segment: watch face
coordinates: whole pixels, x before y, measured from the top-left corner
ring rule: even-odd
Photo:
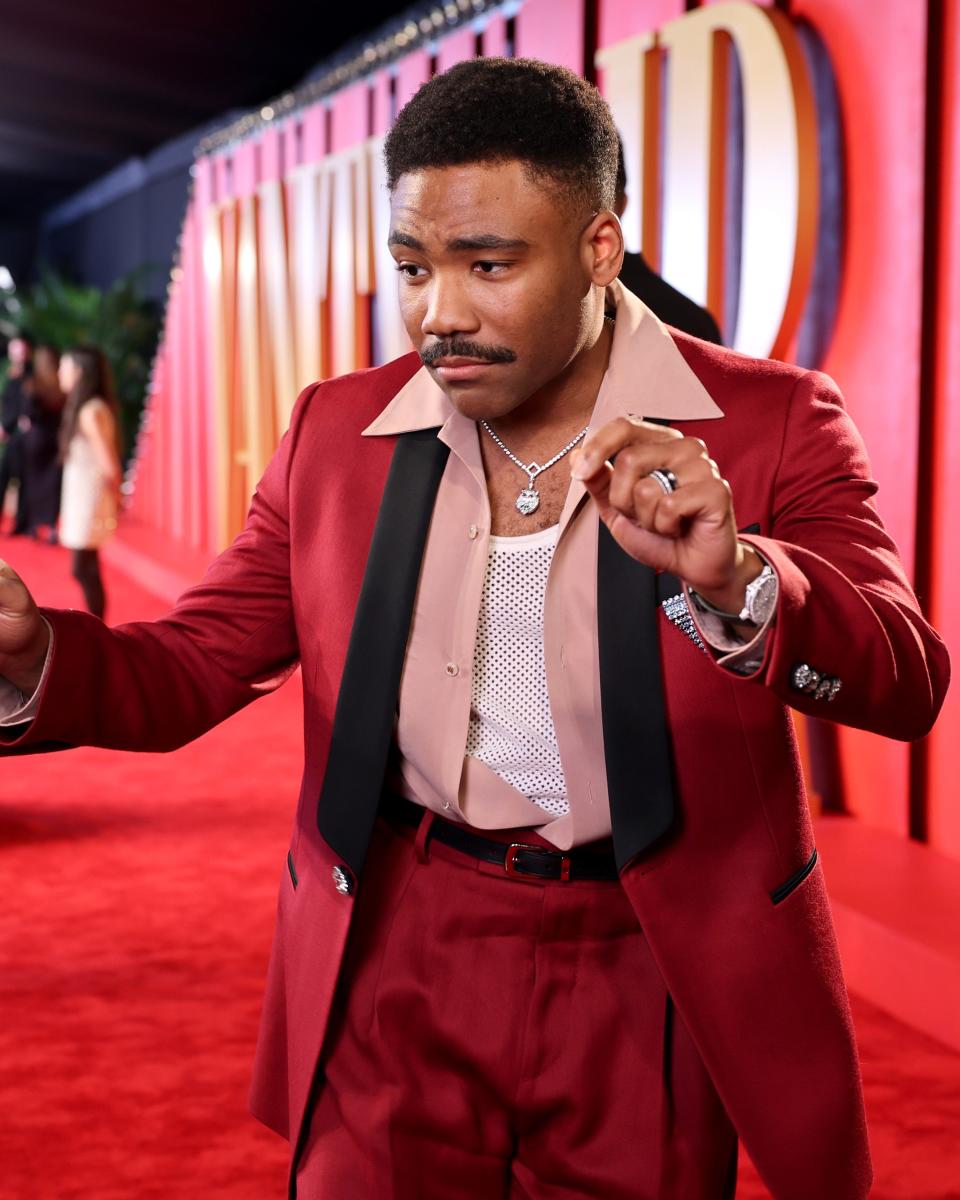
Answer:
[[[775,602],[777,591],[777,583],[775,574],[769,566],[765,566],[761,574],[750,588],[750,594],[747,605],[752,620],[758,625],[763,624],[769,616]]]

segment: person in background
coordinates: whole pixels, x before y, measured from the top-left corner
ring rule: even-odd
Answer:
[[[24,390],[32,372],[32,342],[25,334],[19,334],[9,340],[7,352],[9,363],[8,375],[0,403],[0,444],[4,444],[4,452],[0,466],[0,521],[4,510],[6,494],[11,482],[16,481],[21,488],[16,519],[10,535],[16,536],[26,532],[24,517],[24,497],[22,489],[22,469],[25,435],[29,428],[27,410],[28,398]]]
[[[105,596],[99,560],[99,548],[116,529],[122,471],[119,449],[118,409],[109,366],[102,352],[94,347],[77,347],[64,352],[59,365],[59,381],[66,400],[60,432],[60,445],[63,467],[60,542],[72,551],[72,575],[81,586],[88,611],[103,619],[105,611]]]
[[[23,497],[22,513],[25,530],[35,537],[55,543],[60,501],[62,466],[60,461],[59,434],[64,405],[64,396],[59,383],[59,353],[53,346],[41,344],[35,348],[32,377],[25,386],[30,426],[24,437],[21,490]]]
[[[700,339],[720,345],[724,343],[716,321],[708,310],[701,307],[653,271],[641,254],[625,252],[619,278],[620,282],[642,300],[664,323]],[[617,216],[622,218],[628,201],[626,168],[622,138],[618,132],[618,161],[614,210]]]

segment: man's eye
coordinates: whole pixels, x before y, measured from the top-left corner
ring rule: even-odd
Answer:
[[[510,265],[506,263],[487,261],[480,261],[475,263],[475,267],[482,273],[488,275],[499,274]]]
[[[417,278],[424,269],[417,264],[406,262],[395,263],[395,269],[400,273],[404,275],[408,278]]]

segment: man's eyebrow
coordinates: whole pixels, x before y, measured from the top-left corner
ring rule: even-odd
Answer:
[[[388,236],[388,246],[397,245],[420,251],[424,250],[422,243],[417,239],[411,235],[397,230],[391,230]]]
[[[525,239],[504,237],[496,234],[488,233],[464,236],[456,238],[447,243],[446,249],[451,252],[486,250],[517,250],[529,248],[529,244]],[[401,246],[422,252],[426,249],[421,242],[411,234],[398,230],[392,230],[388,236],[388,246]]]
[[[518,238],[508,238],[495,234],[477,234],[454,239],[447,244],[447,249],[454,252],[468,250],[513,250],[529,248],[529,244],[526,240]]]

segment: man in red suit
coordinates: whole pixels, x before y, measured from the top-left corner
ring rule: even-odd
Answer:
[[[308,387],[255,494],[245,530],[164,620],[109,629],[84,613],[40,610],[9,567],[0,578],[0,731],[7,754],[90,744],[152,751],[180,746],[303,668],[306,762],[295,828],[285,861],[254,1084],[253,1111],[292,1142],[291,1188],[301,1197],[666,1197],[693,1200],[733,1195],[738,1134],[780,1200],[850,1200],[868,1195],[871,1173],[854,1036],[788,708],[906,739],[925,734],[947,687],[947,655],[922,616],[876,511],[865,450],[830,379],[779,363],[755,361],[667,329],[616,280],[624,248],[613,202],[617,134],[599,93],[566,70],[528,61],[475,60],[429,82],[399,115],[386,149],[401,310],[417,352],[377,369]]]

